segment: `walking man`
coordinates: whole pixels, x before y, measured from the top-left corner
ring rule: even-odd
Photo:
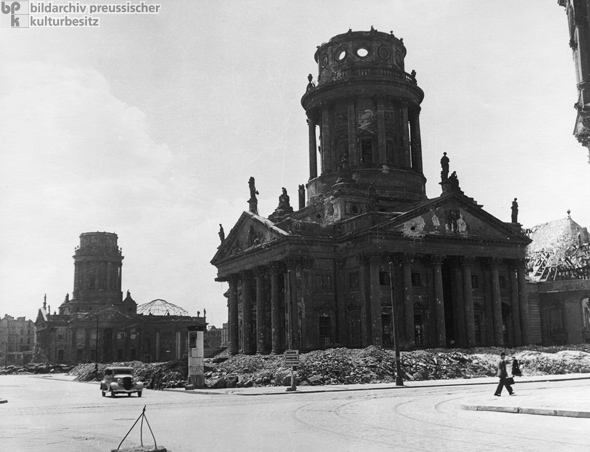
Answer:
[[[495,392],[494,395],[500,397],[504,386],[505,386],[508,392],[511,396],[515,394],[511,386],[507,381],[508,378],[507,367],[506,368],[507,363],[505,359],[505,354],[503,351],[500,356],[500,359],[497,365],[497,376],[500,380]]]

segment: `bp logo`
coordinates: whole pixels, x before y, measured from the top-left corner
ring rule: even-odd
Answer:
[[[0,5],[1,16],[0,17],[0,26],[4,28],[28,28],[29,2],[28,0],[26,1],[2,1]]]

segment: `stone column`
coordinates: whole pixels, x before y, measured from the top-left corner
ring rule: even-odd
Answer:
[[[464,307],[466,342],[466,346],[470,348],[475,346],[475,330],[474,307],[471,266],[474,262],[474,258],[466,257],[461,261],[463,272],[463,287]]]
[[[528,345],[530,342],[530,326],[528,302],[527,295],[525,275],[526,275],[525,262],[522,258],[518,262],[517,276],[518,282],[518,291],[521,327],[521,339],[523,345]]]
[[[294,259],[288,259],[286,262],[287,266],[285,303],[287,306],[286,310],[288,317],[287,321],[288,335],[288,342],[287,347],[291,349],[299,349],[299,323],[297,303],[297,282],[296,267],[297,261]]]
[[[403,322],[405,333],[405,341],[411,346],[413,346],[415,341],[414,334],[414,305],[413,301],[412,268],[413,256],[407,254],[403,256],[402,264],[403,274],[404,312],[404,318]]]
[[[348,145],[349,157],[350,165],[355,167],[359,165],[359,159],[357,147],[357,139],[356,134],[357,126],[356,121],[355,104],[354,100],[351,100],[347,108],[348,120]]]
[[[322,157],[322,174],[333,172],[332,163],[331,135],[330,130],[330,113],[326,104],[322,105],[321,120],[321,135]]]
[[[160,332],[158,331],[156,331],[155,336],[155,351],[156,361],[159,362],[160,360]]]
[[[445,313],[443,289],[442,272],[441,266],[444,257],[435,255],[431,257],[431,262],[433,270],[434,282],[434,296],[435,306],[436,328],[437,347],[446,347],[446,336]]]
[[[371,345],[372,336],[371,335],[372,315],[371,308],[371,277],[370,258],[368,254],[359,254],[360,267],[359,276],[361,304],[360,314],[361,316],[361,344],[363,348]]]
[[[335,262],[335,275],[334,279],[335,295],[335,320],[336,330],[334,336],[336,343],[347,344],[346,333],[347,328],[346,321],[346,281],[348,281],[346,266],[346,259],[337,259]]]
[[[282,337],[281,332],[282,334],[282,317],[280,283],[281,270],[282,266],[279,262],[273,262],[270,267],[271,277],[271,354],[280,354],[283,350]]]
[[[414,170],[420,173],[423,172],[420,127],[419,118],[420,110],[420,106],[412,110],[410,119],[411,135],[412,166]]]
[[[317,177],[317,147],[315,130],[316,126],[314,118],[308,116],[307,122],[308,126],[309,140],[309,157],[310,173],[309,180],[313,179]]]
[[[369,279],[369,298],[368,296],[370,314],[369,333],[370,343],[371,345],[380,346],[382,345],[382,330],[381,307],[379,272],[379,255],[371,254],[369,257],[369,274],[367,275]]]
[[[485,266],[483,264],[484,280],[484,292],[485,298],[484,302],[485,306],[485,311],[486,341],[485,346],[492,346],[494,343],[494,323],[493,306],[492,285],[492,281],[491,268],[488,261]]]
[[[408,104],[403,102],[401,114],[402,118],[402,135],[403,157],[403,168],[411,168],[411,157],[409,141],[408,124]]]
[[[257,341],[256,354],[269,354],[266,342],[266,334],[267,326],[265,321],[267,313],[265,283],[266,267],[257,267],[255,272],[256,286],[256,338]]]
[[[299,311],[299,319],[300,323],[299,330],[300,339],[299,340],[300,348],[303,349],[308,350],[315,347],[314,339],[314,335],[309,332],[310,327],[313,328],[317,328],[316,324],[309,323],[311,322],[315,322],[313,310],[309,308],[309,292],[307,285],[308,278],[305,277],[307,271],[313,261],[307,258],[299,258],[297,264],[297,304]]]
[[[112,271],[112,263],[110,262],[107,263],[106,278],[106,289],[110,291],[111,290],[113,290],[112,285],[111,273]]]
[[[386,150],[385,126],[384,113],[384,107],[383,100],[379,99],[377,103],[377,124],[378,158],[378,164],[382,165],[387,163]]]
[[[522,345],[521,328],[520,316],[519,301],[519,295],[517,275],[517,265],[512,264],[510,267],[510,277],[511,299],[512,308],[513,324],[513,346],[517,347]]]
[[[459,260],[454,259],[452,270],[452,288],[453,298],[452,302],[453,318],[453,323],[455,338],[455,346],[465,347],[466,343],[465,324],[464,299],[463,288],[463,280]]]
[[[238,300],[237,291],[238,279],[237,275],[230,275],[228,279],[229,285],[229,320],[230,352],[231,356],[237,354],[239,349],[239,336],[238,313]]]
[[[242,344],[242,353],[250,355],[256,353],[252,339],[253,320],[252,315],[253,287],[252,286],[253,279],[250,271],[245,271],[241,273],[242,291],[242,333],[243,337]]]
[[[499,260],[495,259],[492,259],[491,264],[492,286],[492,307],[494,323],[494,346],[504,346],[502,317],[501,296],[499,278]]]

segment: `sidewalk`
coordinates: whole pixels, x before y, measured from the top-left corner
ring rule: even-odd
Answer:
[[[566,375],[551,375],[518,377],[514,388],[516,396],[509,396],[506,392],[500,397],[493,396],[493,392],[498,382],[498,378],[492,377],[452,380],[404,381],[404,386],[397,386],[393,383],[345,385],[309,386],[298,386],[295,392],[289,392],[286,387],[264,387],[186,390],[182,389],[168,389],[175,391],[196,394],[235,395],[242,396],[264,396],[329,392],[380,390],[402,390],[409,388],[476,385],[490,385],[489,396],[480,396],[467,399],[461,403],[461,408],[466,410],[561,416],[584,418],[590,418],[590,391],[582,391],[578,388],[564,388],[526,389],[522,384],[532,382],[552,382],[568,380],[590,380],[590,374],[568,374]],[[587,382],[590,389],[590,381]]]
[[[572,374],[568,375],[519,378],[513,388],[515,396],[511,396],[504,390],[501,397],[495,397],[491,391],[489,396],[467,399],[461,403],[461,408],[465,410],[486,411],[553,416],[559,416],[581,418],[590,418],[590,380],[586,387],[558,388],[549,387],[541,389],[536,388],[528,389],[521,384],[530,381],[547,381],[572,380],[574,375],[581,379],[590,379],[590,374]]]

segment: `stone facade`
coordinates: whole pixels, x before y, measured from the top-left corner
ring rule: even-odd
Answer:
[[[5,315],[0,321],[0,365],[22,365],[30,362],[33,355],[35,344],[35,329],[34,322],[23,317],[15,318],[9,315]]]
[[[559,5],[565,7],[568,21],[569,35],[569,45],[572,50],[576,73],[578,91],[579,95],[575,105],[577,113],[574,130],[574,134],[580,143],[585,147],[589,149],[589,163],[590,161],[590,19],[589,15],[590,11],[590,0],[558,0]]]
[[[52,311],[45,301],[36,319],[38,360],[60,363],[105,362],[116,362],[136,360],[147,362],[181,359],[187,356],[188,326],[207,325],[204,317],[191,317],[183,310],[167,302],[168,310],[160,311],[165,300],[157,300],[158,311],[139,308],[128,291],[124,299],[121,290],[123,257],[117,243],[117,234],[104,232],[81,233],[80,246],[75,250],[74,261],[75,268],[73,298],[67,295],[57,311]]]
[[[369,345],[392,346],[394,312],[402,347],[472,347],[480,345],[520,345],[529,343],[529,307],[525,287],[525,248],[529,241],[518,224],[499,221],[461,191],[456,173],[448,174],[448,162],[442,162],[441,196],[431,199],[426,198],[419,115],[424,94],[417,84],[416,72],[406,73],[404,65],[406,49],[400,38],[373,30],[340,34],[318,48],[315,54],[319,75],[316,84],[311,76],[301,103],[307,113],[309,141],[309,178],[306,186],[299,186],[299,211],[288,211],[284,188],[277,209],[266,218],[258,214],[253,177],[249,207],[222,241],[211,263],[218,268],[218,281],[228,281],[230,353],[280,353],[286,349],[310,350],[336,346],[365,347]]]

